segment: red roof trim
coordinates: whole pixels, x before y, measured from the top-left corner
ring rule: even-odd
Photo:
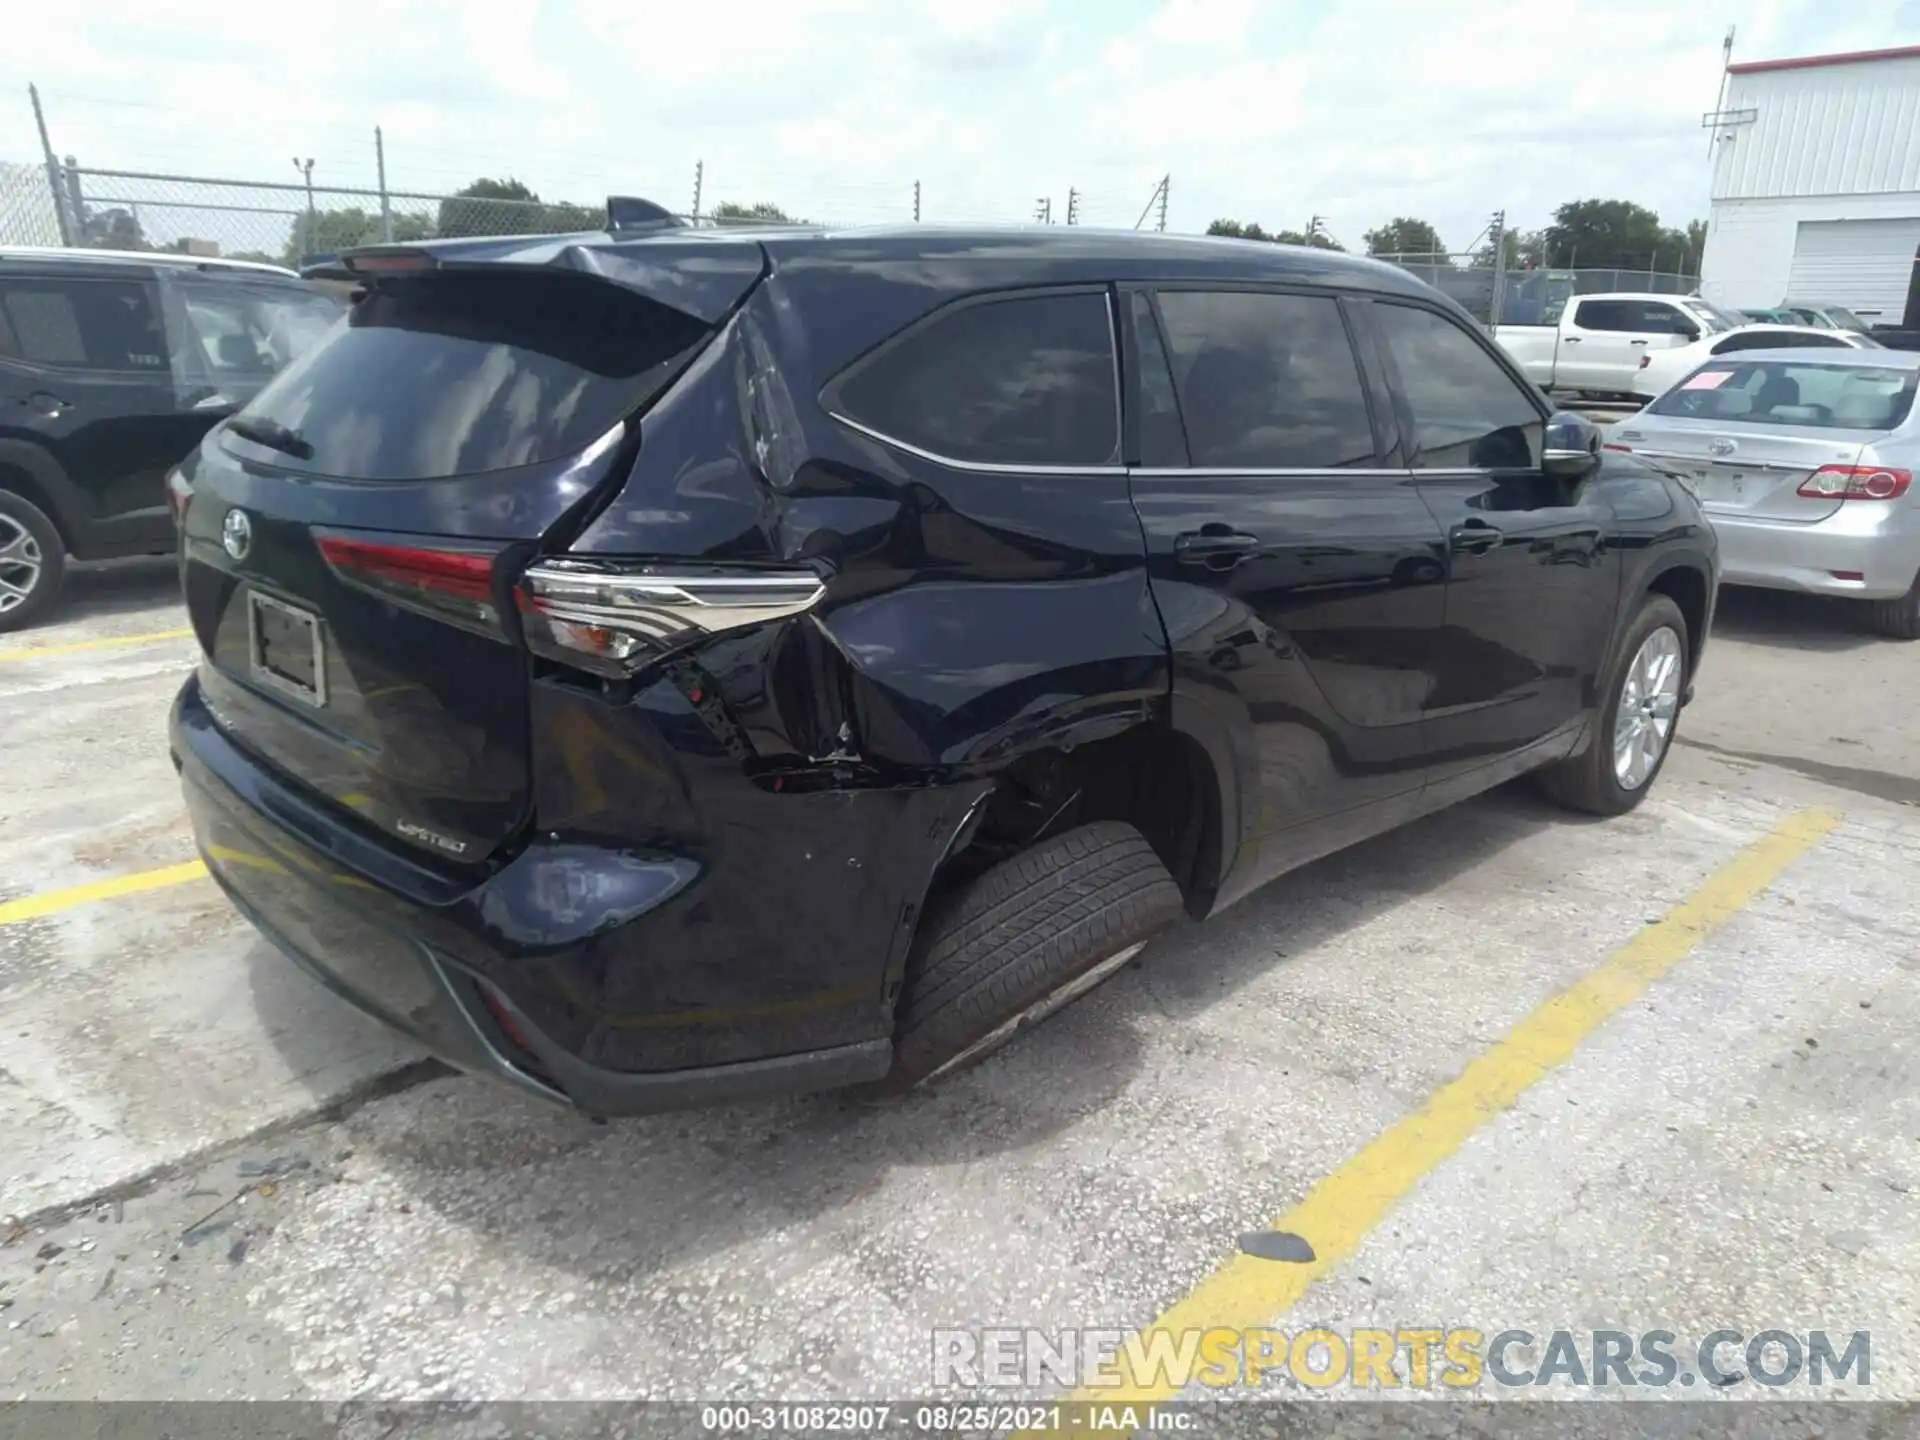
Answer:
[[[1885,49],[1738,63],[1727,66],[1729,74],[1739,74],[1807,68],[1882,60],[1920,57],[1920,46],[1905,46]]]

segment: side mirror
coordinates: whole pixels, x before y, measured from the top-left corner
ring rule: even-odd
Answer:
[[[1546,425],[1542,470],[1550,478],[1571,482],[1583,481],[1597,470],[1600,463],[1601,435],[1598,427],[1584,416],[1569,410],[1554,413]]]
[[[1702,331],[1697,325],[1682,321],[1676,324],[1674,333],[1680,337],[1684,343],[1691,343],[1700,339]]]

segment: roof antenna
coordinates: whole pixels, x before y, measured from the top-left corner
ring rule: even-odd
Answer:
[[[608,231],[619,232],[684,226],[685,222],[657,203],[640,197],[615,195],[607,198]]]

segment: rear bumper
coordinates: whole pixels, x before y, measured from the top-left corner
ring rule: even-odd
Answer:
[[[829,1088],[881,1078],[891,1065],[890,1018],[881,1003],[882,965],[874,964],[872,1002],[860,1007],[868,1033],[828,1045],[786,1049],[777,1027],[757,1026],[751,1033],[771,1054],[690,1066],[671,1063],[700,1048],[699,1033],[728,1025],[724,1012],[683,1010],[684,998],[669,999],[657,1013],[608,1017],[581,995],[584,979],[648,939],[648,924],[700,889],[701,866],[684,858],[578,846],[533,846],[476,884],[433,873],[320,810],[236,746],[213,721],[191,679],[174,704],[169,736],[199,849],[217,883],[262,935],[326,987],[457,1067],[495,1077],[525,1092],[603,1116],[648,1113],[716,1102]],[[597,1063],[606,1026],[657,1036],[663,1068],[629,1069]],[[792,1034],[819,1036],[818,1007]],[[556,1025],[551,1017],[584,1012],[578,1024]],[[705,956],[689,955],[685,967],[697,972]]]
[[[1906,501],[1887,503],[1845,502],[1828,518],[1813,524],[1793,524],[1726,515],[1709,516],[1720,543],[1721,583],[1865,599],[1889,599],[1906,594],[1920,569],[1920,514]]]

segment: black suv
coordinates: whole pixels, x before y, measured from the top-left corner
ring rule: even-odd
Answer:
[[[1635,806],[1658,774],[1708,632],[1718,566],[1713,534],[1686,489],[1544,401],[1454,303],[1386,264],[1259,243],[1068,230],[725,233],[664,227],[639,233],[427,244],[349,256],[370,289],[336,333],[207,440],[183,468],[185,601],[205,655],[176,702],[170,737],[203,855],[239,909],[321,981],[453,1061],[602,1115],[771,1091],[919,1079],[969,1057],[1093,982],[1180,916],[1207,917],[1287,869],[1532,770],[1572,806],[1607,814]]]
[[[173,255],[72,250],[0,249],[0,632],[20,628],[42,615],[58,596],[67,560],[169,553],[176,539],[163,488],[164,473],[190,452],[209,428],[259,392],[268,379],[329,327],[345,307],[277,267]]]

